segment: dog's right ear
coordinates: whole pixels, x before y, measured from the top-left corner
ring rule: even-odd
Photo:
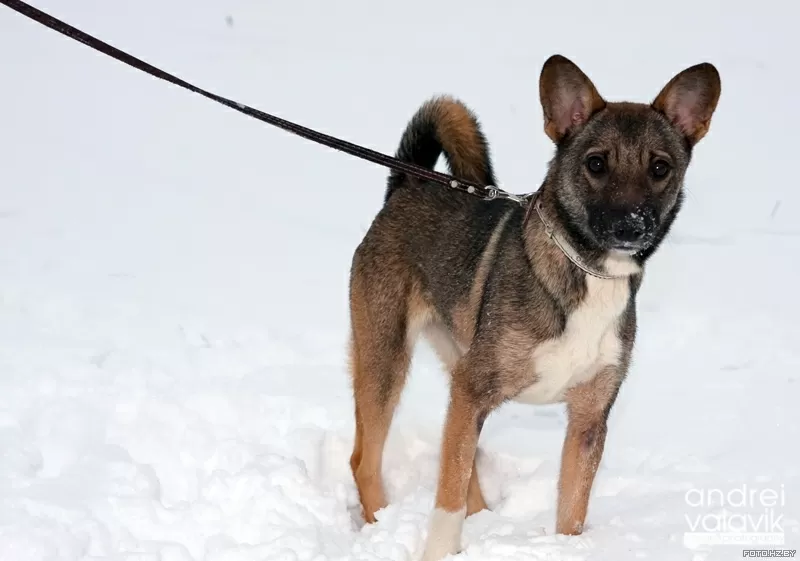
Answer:
[[[560,55],[553,55],[544,63],[540,77],[540,99],[544,113],[545,132],[555,143],[559,143],[567,133],[586,123],[595,112],[604,108],[606,104],[589,78],[570,60]]]

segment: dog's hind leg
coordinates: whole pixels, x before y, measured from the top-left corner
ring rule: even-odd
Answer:
[[[414,305],[409,299],[409,294],[398,287],[397,294],[387,294],[387,285],[379,287],[382,296],[378,299],[366,297],[362,289],[355,285],[351,292],[352,339],[351,344],[351,370],[355,403],[356,427],[354,447],[350,462],[353,475],[357,487],[365,521],[369,523],[375,522],[375,513],[387,504],[381,473],[384,447],[394,413],[404,386],[410,364],[411,350],[410,327],[414,322]]]

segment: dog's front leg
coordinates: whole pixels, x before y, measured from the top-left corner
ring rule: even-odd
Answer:
[[[559,493],[556,531],[561,534],[578,535],[582,533],[593,483],[603,452],[607,429],[607,417],[616,397],[619,386],[620,377],[616,368],[607,368],[589,382],[577,386],[569,391],[566,397],[568,416],[568,425],[562,452],[562,459],[559,483]]]
[[[443,437],[440,468],[435,508],[430,521],[429,530],[422,561],[438,561],[449,554],[456,554],[460,551],[461,533],[466,513],[467,495],[480,430],[485,414],[474,398],[454,384],[451,390],[451,397]]]

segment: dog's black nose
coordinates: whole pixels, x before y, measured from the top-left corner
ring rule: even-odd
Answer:
[[[603,229],[607,239],[613,246],[622,247],[636,247],[646,242],[656,229],[656,219],[654,210],[646,206],[635,209],[617,208],[606,209],[602,214]]]
[[[612,218],[610,225],[611,233],[615,240],[624,244],[638,242],[644,237],[647,231],[645,219],[641,214],[627,213],[626,214]]]
[[[641,205],[635,208],[627,207],[601,207],[589,210],[589,224],[598,241],[609,249],[631,250],[643,247],[651,240],[657,228],[657,218],[655,209],[647,205]]]

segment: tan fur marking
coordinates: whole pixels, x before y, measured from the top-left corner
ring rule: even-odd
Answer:
[[[613,400],[620,382],[616,369],[608,368],[591,381],[572,388],[567,394],[569,421],[562,452],[562,459],[559,483],[559,494],[556,531],[562,534],[577,535],[582,533],[593,483],[603,452],[607,429],[605,415],[608,404]]]
[[[477,447],[478,436],[477,431],[477,412],[465,396],[460,396],[458,391],[454,391],[446,420],[441,455],[441,467],[436,500],[436,506],[448,512],[457,512],[466,506],[467,492]]]
[[[362,407],[356,406],[356,431],[354,448],[350,462],[352,473],[358,489],[364,519],[369,523],[375,522],[375,513],[387,505],[381,477],[383,447],[388,433],[388,423],[383,412],[377,405],[377,401],[372,396],[374,392],[367,386],[362,385],[356,388],[356,392],[371,397],[356,399],[357,403],[362,402]],[[355,380],[363,379],[366,366],[354,352],[353,354],[353,371]]]
[[[482,144],[475,126],[475,118],[465,105],[449,97],[442,97],[435,100],[433,109],[436,113],[436,121],[441,138],[448,138],[447,148],[451,153],[454,162],[479,162],[483,161]],[[470,168],[453,170],[456,176],[469,181],[481,182],[485,179],[479,176]]]
[[[380,329],[400,330],[404,320],[399,314],[402,307],[395,308],[393,316],[376,318],[364,296],[363,287],[356,281],[352,287],[350,300],[352,333],[350,363],[356,407],[356,431],[350,464],[361,502],[364,519],[370,523],[375,522],[375,513],[387,504],[381,475],[383,452],[392,417],[404,385],[410,362],[410,349],[403,347],[396,348],[387,342]]]
[[[508,211],[499,221],[486,244],[475,272],[474,279],[468,295],[466,301],[459,303],[455,308],[452,314],[455,331],[455,335],[463,346],[468,347],[473,338],[477,321],[477,315],[483,295],[487,279],[491,270],[491,266],[498,251],[498,244],[512,212]]]
[[[432,519],[423,560],[436,560],[447,554],[454,554],[459,552],[461,530],[467,510],[468,490],[472,480],[472,470],[475,460],[478,437],[478,413],[468,396],[464,395],[457,387],[452,387],[450,404],[445,424],[436,497],[436,510]]]

